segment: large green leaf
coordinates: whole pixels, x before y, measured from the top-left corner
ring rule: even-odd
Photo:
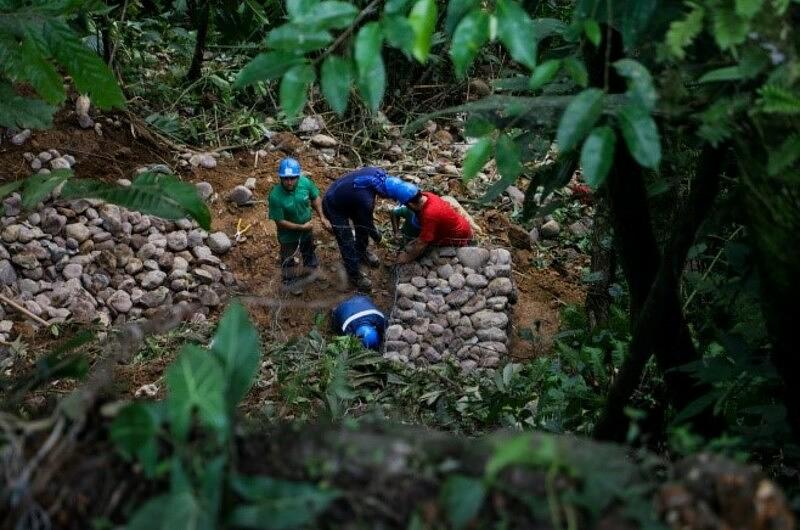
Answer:
[[[654,87],[652,77],[648,69],[638,62],[632,59],[621,59],[612,64],[621,76],[625,77],[628,81],[628,90],[633,99],[643,106],[647,111],[652,111],[655,107],[658,95]]]
[[[358,75],[358,87],[361,94],[368,105],[373,111],[378,109],[383,98],[386,81],[385,69],[381,53],[383,39],[380,25],[376,22],[371,22],[364,25],[359,31],[356,38],[354,53]]]
[[[145,405],[140,403],[134,403],[121,410],[110,426],[110,437],[122,454],[131,459],[142,447],[149,443],[155,438],[158,427],[154,417]]]
[[[554,438],[550,436],[542,437],[538,445],[534,446],[531,434],[521,434],[505,440],[499,441],[493,454],[486,464],[486,477],[490,480],[495,480],[501,471],[507,467],[517,465],[538,468],[548,468],[559,461],[559,452],[557,444]]]
[[[414,0],[388,0],[385,5],[384,10],[385,14],[390,16],[395,15],[405,15],[412,4],[413,4]]]
[[[572,149],[582,140],[595,124],[602,113],[604,92],[595,88],[589,88],[578,94],[566,108],[562,116],[558,127],[556,139],[560,152],[566,152]]]
[[[516,179],[522,171],[521,154],[519,146],[506,133],[502,133],[498,136],[495,148],[495,156],[498,170],[502,177],[509,179]]]
[[[319,3],[319,0],[286,0],[286,5],[287,11],[291,19],[298,19],[313,11]]]
[[[463,164],[463,177],[464,181],[469,181],[484,167],[491,157],[492,150],[492,140],[488,137],[484,137],[471,147],[466,154]]]
[[[457,77],[463,78],[481,48],[489,38],[489,17],[480,9],[472,11],[463,18],[456,29],[451,43],[450,52],[454,65]]]
[[[741,17],[731,8],[724,6],[719,6],[714,9],[713,30],[713,35],[719,47],[724,50],[743,43],[747,37],[750,26],[747,20]]]
[[[249,503],[235,507],[227,521],[229,525],[250,528],[261,528],[275,530],[295,528],[310,524],[340,495],[337,491],[322,489],[311,483],[293,482],[263,477],[234,476],[231,482],[233,489]]]
[[[581,152],[580,161],[583,171],[584,177],[589,186],[596,190],[602,186],[607,176],[613,161],[616,138],[614,131],[609,126],[595,127],[584,142]]]
[[[450,35],[454,34],[456,28],[464,16],[476,7],[479,7],[480,3],[478,0],[449,0],[447,4],[445,19],[445,29]]]
[[[45,19],[42,27],[44,38],[50,53],[66,68],[79,92],[90,94],[93,104],[100,108],[125,107],[125,98],[111,70],[92,50],[88,48],[66,23],[56,19]]]
[[[185,491],[166,494],[151,499],[138,509],[126,526],[126,530],[211,530],[215,529],[215,523],[202,509],[190,491]]]
[[[558,72],[561,67],[561,59],[552,59],[544,62],[537,66],[532,75],[529,84],[529,88],[532,90],[537,90],[552,80]]]
[[[11,181],[0,185],[0,200],[4,199],[7,196],[16,191],[24,185],[24,180],[20,179],[20,180]]]
[[[134,210],[168,219],[179,219],[190,215],[205,229],[210,229],[210,212],[200,197],[194,185],[178,180],[176,176],[151,173],[144,173],[136,178],[131,186],[127,187],[86,179],[71,179],[66,182],[61,195],[64,199],[85,198],[96,198]]]
[[[431,42],[437,19],[437,11],[436,0],[417,0],[408,17],[408,21],[413,31],[414,37],[412,48],[412,54],[419,62],[426,63],[430,50]]]
[[[513,0],[498,0],[495,13],[497,20],[497,33],[500,39],[509,51],[514,60],[532,69],[536,67],[537,45],[537,34],[531,19],[522,7]]]
[[[293,67],[286,72],[283,77],[280,86],[280,98],[281,106],[288,118],[292,119],[301,111],[306,102],[309,86],[314,82],[315,74],[313,67],[308,64],[300,64]]]
[[[347,108],[351,86],[353,82],[353,68],[349,59],[331,55],[325,59],[320,69],[321,81],[321,89],[323,94],[330,106],[341,117]]]
[[[618,112],[617,116],[622,134],[628,148],[633,157],[641,166],[654,169],[658,166],[661,158],[661,148],[659,134],[655,123],[650,114],[641,106],[634,103],[624,105]]]
[[[763,6],[764,0],[735,0],[735,11],[737,15],[746,18],[752,18],[760,11]]]
[[[599,46],[602,38],[601,31],[599,24],[594,19],[589,19],[584,22],[584,32],[587,38],[595,47]]]
[[[222,364],[224,375],[227,382],[227,398],[229,407],[233,408],[244,396],[250,388],[259,367],[261,352],[258,332],[252,324],[244,307],[238,302],[233,302],[227,309],[221,319],[212,342],[212,351]]]
[[[260,81],[265,81],[275,79],[281,77],[287,70],[301,62],[302,58],[295,55],[289,52],[274,51],[259,54],[244,67],[238,74],[234,84],[234,88],[242,88]]]
[[[29,128],[44,129],[52,126],[52,116],[57,109],[38,99],[26,98],[17,94],[13,87],[8,83],[0,81],[0,127],[13,128]]]
[[[194,345],[185,345],[177,359],[167,370],[166,379],[169,390],[168,408],[172,432],[180,439],[185,439],[191,425],[192,413],[196,408],[203,424],[219,431],[225,430],[229,421],[225,400],[226,387],[222,367],[217,359],[210,352]]]
[[[583,88],[587,87],[589,82],[587,69],[583,61],[575,57],[571,56],[563,59],[563,67],[577,85]]]
[[[31,209],[46,198],[56,187],[72,176],[72,171],[65,169],[55,170],[49,174],[38,174],[32,175],[25,180],[24,192],[22,198],[22,204],[24,208]]]
[[[29,82],[40,97],[50,104],[59,104],[66,98],[62,78],[51,63],[45,57],[39,47],[31,37],[26,35],[21,45],[10,53],[8,59],[12,59],[8,64],[12,70],[12,75]],[[0,38],[0,48],[5,46],[4,40]],[[0,60],[4,59],[2,51],[0,51]],[[15,39],[10,39],[13,44]]]
[[[395,15],[386,15],[381,21],[384,37],[389,45],[402,51],[410,58],[414,41],[414,35],[413,30],[408,20],[405,16]]]
[[[457,474],[448,477],[442,489],[442,504],[453,528],[457,530],[463,528],[477,516],[482,506],[487,493],[486,488],[482,480]]]
[[[328,31],[324,30],[310,29],[293,23],[289,23],[281,26],[270,31],[267,38],[267,44],[272,48],[286,52],[299,53],[304,53],[318,50],[333,42],[333,37]]]
[[[628,0],[623,6],[615,7],[622,10],[621,31],[625,48],[629,49],[633,48],[638,44],[648,28],[650,19],[655,12],[658,5],[658,0]]]
[[[300,16],[293,19],[296,24],[316,29],[343,29],[348,27],[353,21],[359,12],[357,7],[348,2],[333,0],[325,0],[316,5],[313,9]]]

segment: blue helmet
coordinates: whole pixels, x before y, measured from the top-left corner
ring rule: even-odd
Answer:
[[[375,327],[367,324],[361,324],[356,330],[355,334],[361,341],[364,347],[371,349],[376,349],[380,342],[380,337]]]
[[[396,177],[387,177],[385,181],[386,196],[403,204],[406,204],[418,194],[420,190],[414,185],[404,181]]]
[[[282,178],[293,178],[301,176],[301,167],[298,161],[292,158],[284,158],[280,163],[278,171],[278,176]]]

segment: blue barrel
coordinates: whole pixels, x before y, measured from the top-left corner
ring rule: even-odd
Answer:
[[[367,348],[377,349],[382,338],[386,325],[386,319],[384,315],[367,296],[356,295],[344,301],[334,308],[332,314],[333,324],[337,334],[346,334],[357,336]]]

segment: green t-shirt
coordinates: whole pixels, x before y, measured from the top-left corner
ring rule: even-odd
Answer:
[[[268,197],[269,218],[277,222],[283,220],[298,224],[304,224],[312,219],[312,201],[321,195],[315,183],[303,174],[299,179],[293,191],[287,192],[281,184],[274,185]],[[282,228],[278,225],[278,240],[282,243],[295,243],[304,237],[309,232]]]
[[[406,237],[412,239],[416,238],[420,232],[420,228],[414,224],[416,222],[416,214],[406,206],[398,206],[393,209],[393,214],[400,219],[404,220],[401,226],[401,233]]]

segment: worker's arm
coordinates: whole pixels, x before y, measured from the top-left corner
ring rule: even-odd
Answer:
[[[332,227],[330,222],[325,216],[323,212],[322,205],[322,200],[321,196],[317,196],[312,202],[312,206],[319,216],[324,229],[332,233]]]
[[[390,209],[390,218],[393,234],[396,239],[398,237],[399,227],[399,220],[398,216],[395,212],[393,208],[391,211]]]
[[[400,264],[410,263],[419,257],[424,252],[428,245],[428,243],[419,238],[416,238],[408,244],[404,252],[400,253],[397,259],[397,263]]]
[[[276,220],[276,224],[281,228],[289,230],[304,231],[312,231],[312,224],[310,221],[306,223],[300,224],[296,223],[286,220]]]

